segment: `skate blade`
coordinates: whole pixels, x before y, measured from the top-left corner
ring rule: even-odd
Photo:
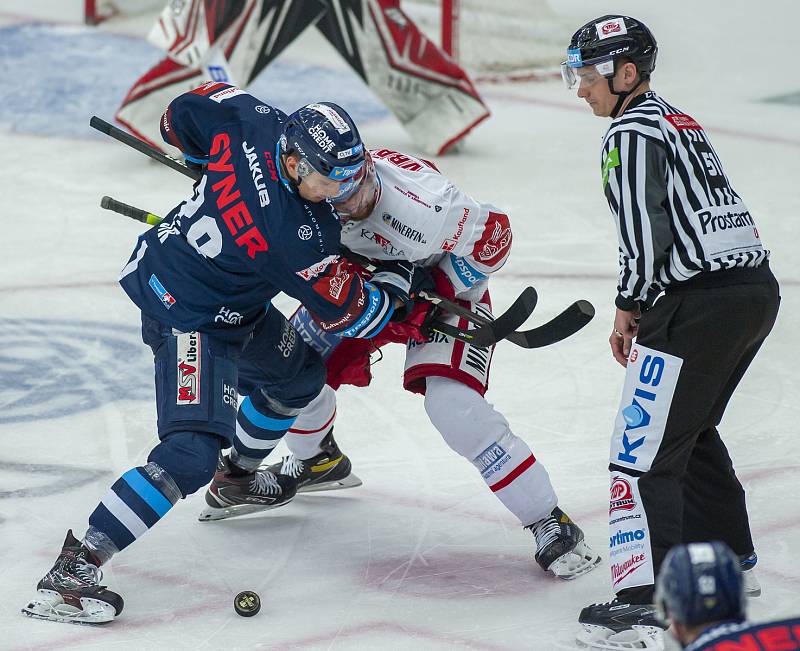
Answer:
[[[80,598],[82,609],[76,608],[65,603],[59,594],[53,591],[39,590],[36,597],[21,609],[22,613],[30,617],[43,620],[62,623],[93,625],[100,625],[110,623],[116,616],[116,610],[111,604],[90,598]]]
[[[573,550],[557,558],[548,568],[554,575],[563,580],[572,580],[589,572],[595,569],[602,560],[599,554],[593,551],[584,541],[580,541]]]
[[[656,627],[644,626],[634,626],[628,630],[617,632],[603,626],[587,624],[581,624],[585,629],[576,635],[576,641],[578,648],[596,651],[618,651],[638,649],[645,649],[655,651],[664,651],[665,647],[662,630]]]
[[[307,493],[312,492],[337,490],[356,487],[362,485],[362,480],[352,473],[350,473],[347,477],[337,480],[309,484],[298,489],[298,493]]]
[[[248,504],[227,506],[218,508],[209,506],[202,510],[198,517],[199,521],[203,522],[221,520],[279,508],[289,503],[291,499],[276,505],[252,505]]]

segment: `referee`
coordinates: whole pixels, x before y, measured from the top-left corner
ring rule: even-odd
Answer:
[[[635,625],[658,625],[653,608],[654,578],[668,550],[677,543],[724,540],[741,559],[750,594],[761,592],[751,570],[756,561],[743,491],[717,427],[734,390],[772,328],[779,308],[779,290],[753,216],[730,182],[701,124],[650,90],[650,77],[656,63],[657,45],[651,31],[640,21],[627,16],[607,15],[585,24],[573,35],[562,70],[565,83],[587,102],[596,116],[613,118],[602,145],[601,182],[617,228],[620,263],[613,330],[609,340],[613,356],[626,370],[624,389],[611,440],[610,551],[613,602],[584,607],[578,620],[590,631],[620,631]]]

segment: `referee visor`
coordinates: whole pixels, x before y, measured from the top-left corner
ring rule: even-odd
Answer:
[[[613,58],[603,57],[582,61],[579,49],[569,49],[567,60],[561,63],[561,74],[566,87],[571,90],[576,88],[580,85],[587,87],[592,85],[600,79],[613,77],[615,70]]]

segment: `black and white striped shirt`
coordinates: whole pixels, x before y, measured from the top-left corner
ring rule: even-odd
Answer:
[[[601,168],[605,193],[618,229],[620,268],[616,306],[631,311],[641,302],[647,304],[667,286],[683,282],[698,274],[740,267],[758,267],[770,254],[761,244],[755,223],[746,206],[732,187],[704,130],[693,118],[672,106],[651,91],[633,99],[623,114],[613,121],[604,139]]]

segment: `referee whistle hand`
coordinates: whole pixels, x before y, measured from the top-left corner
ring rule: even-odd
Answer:
[[[626,367],[633,340],[636,336],[638,329],[638,320],[641,314],[637,311],[625,311],[617,308],[615,316],[613,329],[609,338],[612,354],[616,361],[624,367]]]

